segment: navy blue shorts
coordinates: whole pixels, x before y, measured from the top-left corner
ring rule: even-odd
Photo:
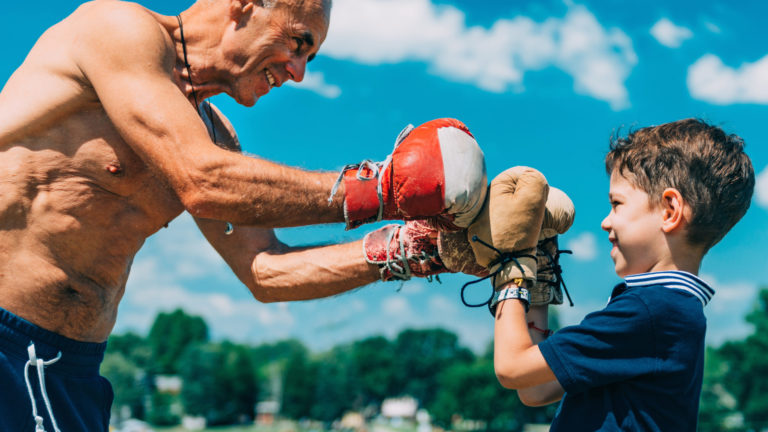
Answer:
[[[72,340],[41,328],[5,310],[0,307],[0,431],[34,432],[36,423],[33,413],[32,391],[38,416],[43,419],[45,431],[54,432],[50,411],[52,412],[59,430],[66,432],[86,431],[91,432],[108,431],[110,410],[113,399],[112,389],[108,381],[99,375],[99,365],[103,359],[106,343],[88,343]],[[29,362],[31,357],[29,346],[34,345],[35,357],[47,363],[43,370],[44,386],[39,382],[39,373],[36,361]],[[46,407],[45,394],[50,402],[50,410]],[[60,352],[61,356],[56,362],[51,362]],[[25,379],[25,364],[27,368],[28,385]]]

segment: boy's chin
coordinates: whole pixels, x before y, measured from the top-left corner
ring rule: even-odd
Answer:
[[[620,278],[624,278],[633,274],[635,274],[638,272],[634,272],[625,264],[627,263],[620,262],[616,262],[616,260],[614,260],[614,266],[615,272]]]

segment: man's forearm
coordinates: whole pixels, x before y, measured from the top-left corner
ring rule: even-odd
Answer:
[[[343,193],[336,194],[329,203],[328,198],[338,174],[306,171],[281,165],[265,160],[253,158],[222,150],[210,152],[196,160],[193,167],[189,167],[188,183],[179,194],[186,209],[196,217],[229,221],[234,224],[264,227],[285,227],[336,222],[344,221],[343,206]]]
[[[365,261],[362,251],[362,241],[350,243],[289,250],[284,252],[270,251],[259,253],[254,259],[251,269],[254,283],[251,289],[255,297],[263,302],[306,300],[330,296],[351,290],[379,280],[380,275],[377,267]]]

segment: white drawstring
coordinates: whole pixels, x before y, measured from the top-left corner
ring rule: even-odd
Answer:
[[[32,406],[32,411],[36,424],[35,432],[45,432],[43,424],[44,418],[38,415],[36,403],[32,386],[29,379],[29,365],[36,367],[39,380],[39,387],[55,432],[61,432],[57,425],[45,386],[44,373],[44,368],[58,361],[63,356],[59,350],[57,357],[47,361],[37,358],[34,343],[30,343],[28,350],[29,358],[24,367],[24,376]]]

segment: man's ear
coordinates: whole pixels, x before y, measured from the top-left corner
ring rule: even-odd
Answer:
[[[687,223],[686,219],[687,215],[686,208],[686,204],[681,194],[677,189],[672,188],[668,188],[663,191],[661,206],[663,220],[662,221],[662,230],[666,233],[670,233],[682,227]]]
[[[230,16],[234,21],[239,22],[243,17],[248,15],[252,12],[254,5],[252,1],[248,0],[229,0],[229,8]]]

